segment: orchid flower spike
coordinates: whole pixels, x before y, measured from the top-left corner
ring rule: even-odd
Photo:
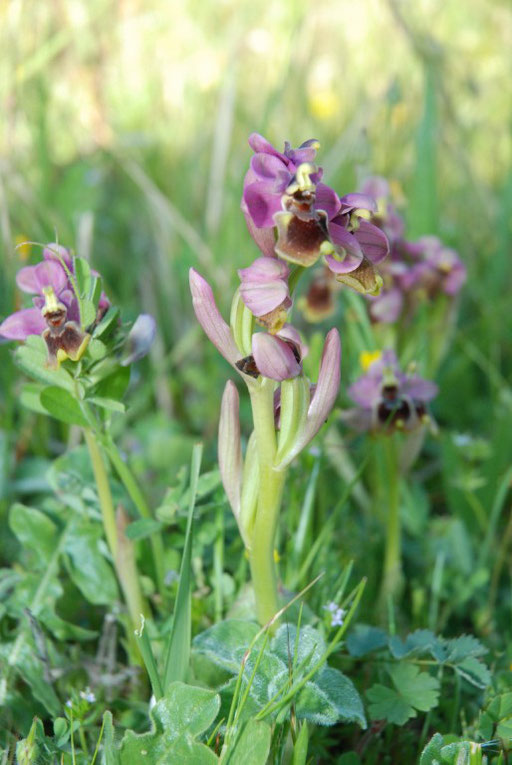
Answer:
[[[343,419],[348,425],[356,430],[378,432],[388,435],[396,431],[411,432],[431,422],[426,406],[437,394],[438,389],[435,383],[422,378],[414,372],[404,373],[400,368],[394,351],[386,350],[375,354],[366,354],[362,361],[367,364],[367,371],[349,388],[348,394],[358,406],[343,413]]]

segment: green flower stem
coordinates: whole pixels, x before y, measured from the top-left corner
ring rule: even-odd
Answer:
[[[97,488],[105,532],[117,574],[127,605],[133,629],[137,627],[140,621],[140,614],[149,615],[149,610],[142,594],[134,555],[129,541],[124,536],[120,537],[122,529],[118,527],[115,510],[107,474],[103,458],[95,436],[90,429],[84,427],[84,435],[90,457]]]
[[[114,561],[117,561],[118,544],[115,511],[107,475],[102,456],[96,440],[96,437],[89,428],[83,428],[85,440],[89,453],[96,483],[105,532],[108,544]]]
[[[259,467],[259,491],[257,507],[253,526],[250,533],[251,539],[251,546],[249,550],[249,557],[253,586],[255,592],[257,617],[262,625],[266,625],[279,610],[279,604],[274,556],[274,547],[277,524],[286,474],[287,470],[277,471],[273,468],[277,447],[274,419],[274,385],[272,380],[263,379],[260,385],[252,387],[250,391]]]
[[[137,481],[128,465],[123,460],[115,443],[109,435],[103,439],[103,444],[114,468],[141,516],[144,518],[153,518],[152,514]],[[152,548],[157,585],[160,595],[163,595],[165,590],[165,577],[164,550],[163,541],[160,533],[157,532],[152,534],[150,540]]]
[[[398,460],[398,451],[395,436],[389,436],[384,439],[384,445],[386,456],[386,472],[387,496],[386,519],[386,539],[382,589],[382,600],[384,605],[389,597],[398,594],[400,588],[402,575],[401,566],[401,533],[400,510],[400,478]]]

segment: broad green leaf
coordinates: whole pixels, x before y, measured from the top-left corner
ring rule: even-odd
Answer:
[[[19,643],[4,644],[1,648],[1,656],[4,662],[12,662],[14,653],[16,658],[14,666],[16,671],[30,687],[34,696],[48,711],[54,717],[58,716],[62,709],[61,703],[44,673],[44,665],[39,655],[31,634],[27,631],[23,640],[19,635]]]
[[[46,346],[44,340],[39,336],[33,335],[28,337],[24,344],[19,346],[16,350],[14,355],[16,363],[21,370],[30,377],[44,384],[61,388],[70,392],[74,391],[75,384],[73,378],[62,366],[58,369],[52,369],[48,367],[48,355]]]
[[[243,684],[245,689],[250,681],[250,696],[261,708],[272,698],[277,691],[283,687],[289,688],[289,676],[288,665],[266,647],[260,658],[259,654],[261,647],[259,640],[248,657],[244,667]],[[258,663],[256,673],[253,672]]]
[[[381,649],[387,646],[388,642],[388,637],[385,631],[379,628],[363,624],[357,624],[349,634],[346,641],[347,650],[353,656],[357,658],[364,656],[373,651]]]
[[[120,311],[118,307],[110,307],[105,315],[93,332],[93,338],[101,338],[105,341],[112,333],[117,328]]]
[[[290,662],[296,666],[300,665],[305,673],[312,665],[317,663],[325,653],[326,649],[325,641],[319,632],[308,624],[300,629],[299,637],[297,640],[297,627],[293,624],[283,624],[277,631],[275,636],[271,644],[271,651],[274,653],[288,666]],[[295,646],[297,646],[297,654],[295,657]]]
[[[484,655],[489,651],[481,642],[471,635],[463,635],[456,638],[445,641],[446,655],[446,661],[452,663],[457,663],[471,656],[476,657]]]
[[[195,637],[193,643],[194,651],[204,654],[216,665],[235,674],[239,672],[243,657],[250,644],[260,630],[259,626],[253,622],[238,620],[225,620],[213,626]]]
[[[386,719],[391,723],[402,725],[409,719],[416,716],[417,711],[428,711],[437,705],[439,696],[439,681],[425,672],[421,672],[414,664],[400,663],[391,667],[389,671],[395,688],[390,688],[377,683],[368,690],[367,695],[371,703],[369,710],[373,720]]]
[[[106,410],[113,411],[119,413],[126,413],[126,406],[122,403],[114,399],[101,397],[97,396],[92,397],[87,399],[88,402]]]
[[[123,367],[119,365],[115,369],[100,380],[96,385],[94,389],[94,396],[105,399],[121,400],[124,395],[128,386],[130,378],[130,367]]]
[[[432,738],[425,747],[422,752],[419,765],[440,765],[441,761],[441,751],[443,744],[443,736],[436,732]]]
[[[240,762],[246,765],[266,765],[271,743],[271,728],[266,722],[251,719],[246,723],[241,735],[237,739],[234,747],[228,751],[227,757],[223,761],[223,765],[239,765]]]
[[[108,350],[106,346],[102,341],[98,339],[93,337],[90,341],[87,347],[87,353],[93,360],[98,361],[103,358],[107,355]]]
[[[496,729],[496,735],[505,741],[510,741],[512,738],[512,717],[509,717],[500,721]]]
[[[22,545],[34,551],[42,564],[50,559],[55,549],[57,537],[57,528],[47,515],[36,509],[16,502],[11,508],[9,515],[9,526]]]
[[[19,399],[21,404],[26,408],[37,413],[47,415],[48,413],[41,403],[40,398],[40,394],[44,387],[36,383],[26,383],[22,388]]]
[[[474,656],[469,656],[456,665],[455,669],[458,674],[470,683],[478,688],[485,689],[491,684],[492,677],[490,672],[486,665],[481,662]]]
[[[91,286],[91,271],[90,266],[87,260],[79,257],[75,257],[74,262],[75,275],[78,291],[81,296],[88,296]]]
[[[89,423],[84,415],[78,402],[72,394],[56,386],[45,387],[41,392],[40,397],[41,403],[48,413],[57,419],[68,424],[74,424],[83,427],[87,427]]]
[[[375,684],[368,690],[366,695],[370,701],[369,711],[370,717],[374,720],[386,720],[390,723],[402,726],[411,718],[416,716],[416,712],[412,706],[393,689],[379,684]]]
[[[132,731],[126,731],[120,747],[120,765],[134,765],[139,762],[148,765],[169,765],[173,763],[190,763],[196,765],[213,765],[219,761],[214,752],[205,745],[196,741],[197,737],[204,733],[214,722],[220,707],[220,697],[213,691],[207,689],[189,686],[177,681],[170,684],[165,697],[154,706],[150,713],[153,723],[151,732],[137,735]]]
[[[393,636],[389,638],[389,648],[393,656],[398,659],[414,655],[422,655],[426,653],[431,653],[439,642],[439,640],[431,630],[417,630],[407,636],[403,643],[398,636]]]
[[[356,722],[363,728],[367,727],[362,700],[351,680],[334,668],[326,667],[302,688],[295,701],[295,712],[298,719],[304,719],[322,725],[333,725],[341,720],[345,722]]]
[[[40,622],[45,625],[58,640],[65,641],[69,640],[82,641],[92,640],[98,636],[98,631],[87,629],[64,620],[50,608],[46,607],[40,613],[38,617]]]
[[[108,605],[114,603],[118,598],[118,591],[116,581],[111,567],[100,552],[99,543],[102,533],[100,526],[87,521],[81,518],[76,518],[68,532],[65,542],[64,549],[70,559],[70,575],[76,585],[90,602],[96,605]]]
[[[87,330],[94,322],[96,318],[97,311],[93,301],[88,298],[80,299],[80,315],[81,325],[84,330]]]
[[[163,524],[151,518],[141,518],[131,523],[126,527],[125,532],[126,537],[132,540],[137,540],[144,539],[161,530],[163,526]]]
[[[47,478],[51,487],[56,493],[60,494],[64,493],[69,494],[81,495],[85,488],[94,484],[94,478],[90,461],[90,457],[86,446],[80,446],[65,453],[61,456],[54,460],[47,473]]]

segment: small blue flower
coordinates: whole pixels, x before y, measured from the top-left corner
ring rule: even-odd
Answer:
[[[335,602],[331,602],[324,606],[323,608],[331,613],[331,627],[342,626],[347,612],[343,609],[338,606]]]

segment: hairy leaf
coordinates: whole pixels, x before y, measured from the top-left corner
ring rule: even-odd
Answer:
[[[168,765],[168,763],[192,763],[199,765],[209,765],[219,761],[211,749],[195,740],[213,724],[219,710],[221,698],[211,690],[186,685],[176,680],[169,687],[165,697],[154,706],[150,713],[153,723],[151,732],[136,735],[133,731],[126,731],[120,747],[120,765],[132,765],[143,762],[147,765]]]

